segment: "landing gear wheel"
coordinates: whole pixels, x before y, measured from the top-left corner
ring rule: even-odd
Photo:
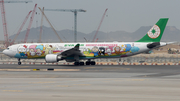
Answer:
[[[18,62],[18,65],[21,65],[21,62]]]
[[[81,63],[78,62],[74,62],[74,65],[77,66]]]
[[[91,61],[90,63],[91,65],[95,65],[96,64],[95,61]]]
[[[86,65],[90,65],[90,61],[86,61]]]
[[[84,62],[80,62],[79,65],[84,65]]]
[[[18,65],[21,65],[21,62],[19,57],[18,60]]]

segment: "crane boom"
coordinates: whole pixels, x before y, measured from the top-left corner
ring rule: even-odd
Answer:
[[[25,0],[19,1],[11,0],[7,0],[3,2],[6,3],[28,3],[33,1],[31,0]]]
[[[74,42],[78,41],[77,40],[77,12],[86,12],[86,10],[80,9],[45,9],[45,11],[59,11],[72,12],[74,13]]]
[[[16,35],[11,43],[11,44],[15,44],[14,43],[16,39],[20,33],[20,32],[24,26],[27,21],[27,20],[29,17],[32,11],[31,10],[25,18],[21,26]]]
[[[86,10],[80,9],[45,9],[45,11],[58,11],[71,12],[86,12]]]
[[[58,34],[50,22],[47,17],[41,9],[42,8],[38,7],[46,19],[47,21],[50,25],[53,30],[59,39],[62,44],[63,42]]]
[[[10,0],[8,1],[0,0],[0,5],[2,18],[3,28],[4,37],[5,43],[5,47],[8,47],[9,45],[8,34],[7,25],[5,12],[5,8],[4,3],[25,3],[32,2],[32,0],[26,0],[20,1]]]
[[[100,28],[104,18],[106,13],[108,9],[106,9],[101,20],[97,30],[94,37],[92,42],[94,42]]]
[[[5,47],[9,46],[8,34],[7,30],[8,32],[7,28],[6,17],[4,4],[4,0],[2,0],[0,1],[1,13],[2,17],[3,29],[5,42]]]
[[[24,41],[25,44],[27,42],[27,40],[30,30],[34,17],[36,11],[37,5],[36,3],[35,6],[32,12],[32,14],[30,20],[30,21],[26,34]]]
[[[44,15],[42,13],[41,20],[41,25],[40,30],[40,34],[38,42],[41,43],[41,39],[42,33],[43,29],[42,31],[43,19]],[[44,13],[44,6],[42,10]]]
[[[95,42],[99,41],[98,40],[98,38],[97,38]]]

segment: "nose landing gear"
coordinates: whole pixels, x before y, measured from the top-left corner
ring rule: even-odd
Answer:
[[[18,65],[21,65],[21,62],[19,57],[18,60]]]

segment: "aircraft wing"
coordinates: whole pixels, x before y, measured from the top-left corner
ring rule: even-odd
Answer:
[[[86,56],[82,53],[81,52],[79,49],[80,44],[76,44],[76,46],[75,47],[65,51],[59,54],[63,56],[62,57],[76,56]]]

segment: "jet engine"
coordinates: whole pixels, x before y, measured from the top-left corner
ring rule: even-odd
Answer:
[[[60,60],[61,56],[59,56],[56,54],[47,54],[45,57],[45,61],[48,63],[52,63],[57,62]]]

